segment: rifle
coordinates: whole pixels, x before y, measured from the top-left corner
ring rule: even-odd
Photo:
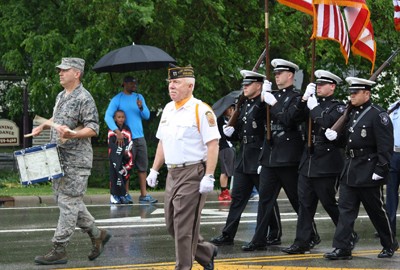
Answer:
[[[344,127],[348,120],[351,109],[352,111],[353,106],[350,101],[349,101],[345,111],[343,114],[335,123],[331,128],[333,130],[337,132],[338,134],[341,133]],[[385,62],[373,73],[369,79],[369,80],[374,81],[376,80],[379,75],[392,61],[396,55],[400,52],[400,48],[397,49],[397,50],[393,52]]]
[[[242,92],[239,97],[237,102],[235,106],[235,110],[231,117],[230,118],[227,124],[227,126],[235,126],[236,123],[240,113],[240,109],[246,98],[243,94],[243,92]],[[264,50],[259,57],[255,65],[252,70],[252,71],[256,72],[259,68],[265,58],[266,53],[266,49],[264,49]]]

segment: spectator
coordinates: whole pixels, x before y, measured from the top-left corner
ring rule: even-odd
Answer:
[[[232,144],[227,138],[223,132],[223,125],[226,125],[234,110],[234,104],[225,110],[224,114],[220,116],[217,120],[218,127],[221,137],[219,141],[219,155],[218,157],[221,171],[219,179],[220,181],[221,192],[218,198],[221,201],[231,201],[231,196],[229,190],[229,182],[228,184],[229,179],[233,174],[234,169],[235,153],[235,149]]]
[[[132,145],[131,133],[129,128],[125,124],[125,114],[122,110],[118,110],[115,112],[114,119],[116,124],[119,130],[124,136],[124,144],[121,146],[117,144],[117,140],[115,131],[109,130],[108,135],[108,147],[110,175],[110,202],[113,204],[128,204],[133,202],[127,198],[128,194],[126,188],[126,183],[129,179],[130,175],[130,171],[133,166],[133,161],[131,149]]]
[[[126,115],[126,124],[131,130],[133,144],[132,149],[132,153],[139,180],[140,192],[139,203],[155,203],[158,201],[147,193],[146,184],[146,180],[148,165],[147,145],[144,136],[142,120],[148,120],[150,116],[150,111],[146,105],[144,97],[136,91],[137,89],[137,81],[131,76],[126,76],[123,80],[123,91],[112,98],[106,111],[105,118],[108,128],[116,133],[117,141],[118,145],[122,147],[125,138],[116,125],[113,118],[116,111],[119,110],[123,110]],[[129,179],[126,184],[126,190],[128,194],[126,197],[132,203],[134,202],[129,194]]]

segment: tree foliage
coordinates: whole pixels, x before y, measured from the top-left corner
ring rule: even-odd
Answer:
[[[123,74],[94,73],[91,69],[97,61],[109,51],[135,43],[156,46],[168,52],[181,65],[191,64],[195,68],[196,80],[195,96],[211,104],[232,90],[240,88],[240,69],[251,69],[265,46],[264,1],[254,0],[243,1],[239,0],[112,0],[1,0],[0,19],[0,65],[10,72],[14,72],[26,78],[30,102],[29,106],[32,117],[36,114],[51,117],[55,97],[61,89],[55,67],[63,57],[74,56],[86,59],[86,73],[83,80],[84,85],[94,96],[100,113],[102,134],[100,141],[105,141],[107,127],[102,120],[110,98],[121,90],[120,85]],[[303,85],[309,82],[311,76],[312,50],[313,42],[310,38],[312,31],[312,18],[308,15],[279,4],[275,1],[269,1],[269,57],[288,59],[298,64],[304,72],[305,76]],[[394,30],[393,19],[393,7],[389,1],[379,1],[367,0],[377,43],[376,67],[380,66],[399,45],[399,33]],[[352,55],[347,66],[339,50],[339,44],[333,41],[316,41],[316,69],[327,69],[344,76],[352,75],[369,78],[371,63],[361,57]],[[139,81],[139,91],[144,95],[154,118],[145,124],[147,138],[152,138],[158,123],[157,114],[169,99],[165,79],[167,75],[166,70],[131,72]],[[376,102],[385,107],[397,97],[393,90],[397,85],[399,76],[400,56],[385,71],[379,79],[380,87]],[[1,116],[17,121],[22,118],[22,90],[17,87],[7,87],[7,95],[1,95],[9,108]],[[337,95],[343,99],[347,96],[345,83]],[[259,72],[266,72],[263,65]]]

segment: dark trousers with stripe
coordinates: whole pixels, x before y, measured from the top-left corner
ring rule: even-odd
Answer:
[[[165,218],[167,231],[173,237],[175,242],[176,264],[175,269],[184,270],[192,269],[194,259],[201,265],[206,266],[210,261],[214,251],[214,246],[210,243],[204,241],[200,234],[200,222],[201,212],[204,206],[206,199],[206,195],[199,194],[199,188],[200,182],[205,172],[204,164],[201,163],[180,168],[169,169],[166,182],[165,199]]]
[[[384,205],[383,186],[365,187],[351,187],[341,182],[339,190],[339,221],[335,233],[333,241],[333,247],[343,249],[351,249],[351,235],[353,231],[354,223],[359,213],[360,203],[362,203],[370,219],[379,235],[381,244],[385,248],[392,248],[394,244],[394,236],[392,231],[386,209]]]

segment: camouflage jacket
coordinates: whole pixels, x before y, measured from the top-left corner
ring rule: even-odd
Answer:
[[[53,113],[53,119],[54,123],[68,126],[72,131],[79,126],[91,128],[98,134],[99,132],[99,117],[95,102],[90,93],[80,84],[73,92],[66,96],[66,90],[59,93],[56,99],[56,104]],[[61,161],[64,166],[77,167],[82,169],[83,174],[90,174],[90,169],[92,168],[93,156],[93,152],[90,138],[78,139],[70,139],[65,142],[61,142],[56,131],[52,127],[51,143],[57,143],[59,148]]]

